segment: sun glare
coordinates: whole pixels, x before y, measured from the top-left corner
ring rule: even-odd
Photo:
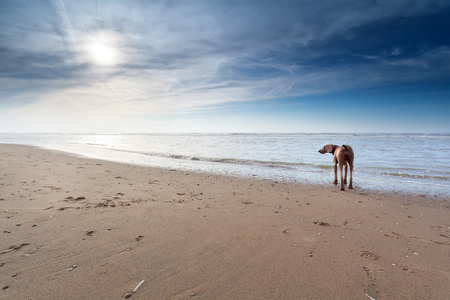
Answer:
[[[88,47],[88,51],[91,57],[94,61],[95,63],[103,65],[112,65],[116,63],[117,50],[114,48],[103,43],[99,41],[96,41],[91,43]]]

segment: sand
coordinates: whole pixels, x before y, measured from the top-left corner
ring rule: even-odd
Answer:
[[[420,196],[374,194],[360,188],[343,192],[331,183],[326,186],[303,185],[145,167],[82,158],[26,146],[0,145],[0,299],[124,299],[126,295],[132,299],[441,299],[450,299],[450,200]],[[146,280],[137,291],[131,293],[142,280]]]

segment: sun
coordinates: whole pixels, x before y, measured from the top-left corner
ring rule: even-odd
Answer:
[[[105,44],[99,41],[93,41],[88,45],[87,49],[89,54],[95,63],[102,65],[113,65],[116,63],[117,55],[117,51],[115,48]]]

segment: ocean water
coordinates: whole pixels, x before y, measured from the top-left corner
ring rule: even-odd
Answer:
[[[334,177],[332,155],[317,153],[326,144],[351,145],[355,153],[353,180],[355,190],[397,192],[448,198],[450,194],[450,134],[219,134],[9,134],[1,133],[0,143],[6,143],[32,145],[88,157],[149,166],[258,178],[272,180],[326,185],[338,189],[332,184]]]

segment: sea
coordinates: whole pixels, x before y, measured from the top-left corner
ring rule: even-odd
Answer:
[[[62,151],[79,156],[139,165],[197,172],[256,178],[268,180],[328,186],[332,189],[340,189],[332,183],[334,179],[333,159],[331,154],[321,154],[317,151],[326,144],[351,145],[355,154],[353,181],[355,191],[397,193],[439,198],[449,201],[450,191],[450,134],[377,134],[291,133],[281,134],[263,133],[253,134],[231,133],[224,134],[188,133],[177,134],[173,133],[113,134],[22,134],[12,134],[0,133],[0,143],[31,145],[47,149]]]

